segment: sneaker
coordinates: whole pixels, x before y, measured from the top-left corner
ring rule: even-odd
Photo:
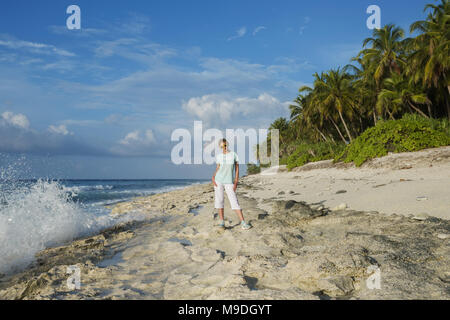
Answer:
[[[219,220],[220,222],[216,225],[219,227],[225,227],[225,221],[223,220]]]
[[[252,226],[248,224],[244,221],[241,222],[241,227],[243,230],[247,230],[251,228]]]

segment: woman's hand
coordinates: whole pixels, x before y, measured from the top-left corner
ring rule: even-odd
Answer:
[[[213,176],[212,181],[215,187],[216,186],[217,188],[217,185],[215,181],[215,179]]]
[[[237,188],[238,182],[239,181],[235,181],[234,184],[233,189],[235,193]]]

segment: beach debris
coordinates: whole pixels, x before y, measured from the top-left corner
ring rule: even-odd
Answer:
[[[425,201],[429,199],[425,196],[420,196],[415,199],[418,201]]]
[[[440,233],[436,235],[437,237],[438,238],[444,240],[450,238],[450,234]]]
[[[339,190],[335,193],[338,194],[348,193],[347,192],[347,190]]]
[[[315,210],[323,210],[324,208],[324,206],[320,204],[314,204],[316,205],[311,205],[311,208]]]
[[[266,218],[268,215],[267,213],[260,213],[262,214],[258,214],[258,220],[262,220]]]
[[[412,218],[412,219],[422,221],[427,220],[425,219],[429,218],[429,215],[426,213],[421,213],[414,215]]]
[[[277,194],[280,195],[284,195],[286,193],[283,191],[281,191]]]
[[[271,212],[276,213],[278,218],[282,218],[286,224],[291,224],[295,225],[300,220],[309,219],[313,219],[327,214],[322,211],[318,211],[311,208],[304,202],[298,202],[294,200],[282,201],[273,201],[273,211]]]
[[[345,209],[347,208],[347,204],[345,203],[341,203],[341,204],[333,208],[332,211],[346,210]]]

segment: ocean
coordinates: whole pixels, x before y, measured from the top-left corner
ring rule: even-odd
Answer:
[[[148,220],[148,216],[134,211],[118,217],[113,217],[105,206],[129,200],[135,197],[150,195],[182,188],[194,184],[205,183],[207,180],[182,179],[172,180],[157,179],[141,180],[0,180],[0,274],[6,274],[13,273],[21,270],[32,262],[36,253],[46,248],[58,245],[80,237],[92,235],[117,224],[130,221]]]

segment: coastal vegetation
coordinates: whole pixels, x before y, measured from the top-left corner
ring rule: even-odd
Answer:
[[[407,114],[398,120],[380,120],[375,126],[370,128],[365,131],[343,150],[339,155],[335,157],[335,161],[354,162],[356,166],[359,166],[368,160],[377,157],[385,156],[390,152],[408,152],[417,151],[428,148],[450,145],[450,138],[448,121],[442,120],[429,119],[415,115]]]
[[[379,29],[375,29],[372,36],[364,40],[359,54],[351,59],[350,64],[319,73],[314,73],[312,86],[300,87],[298,95],[290,106],[290,119],[278,118],[271,125],[269,130],[278,129],[280,134],[280,163],[285,164],[291,169],[309,162],[330,159],[337,161],[353,162],[358,166],[369,159],[385,155],[389,152],[417,151],[426,148],[450,145],[450,86],[448,75],[450,64],[449,54],[450,48],[450,6],[448,0],[441,0],[437,3],[425,5],[424,11],[427,15],[425,20],[414,22],[409,29],[410,37],[406,37],[403,29],[391,23]],[[259,172],[258,166],[250,166],[249,173]]]

